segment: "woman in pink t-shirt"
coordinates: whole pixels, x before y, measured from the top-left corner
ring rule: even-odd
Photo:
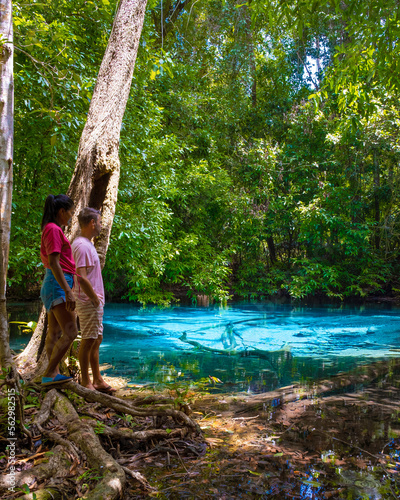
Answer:
[[[72,380],[72,377],[67,377],[59,373],[59,363],[78,334],[75,311],[75,298],[72,291],[73,285],[73,276],[76,272],[70,243],[63,233],[62,227],[68,225],[72,217],[74,204],[68,196],[62,194],[57,196],[49,195],[46,199],[42,221],[41,254],[41,259],[46,269],[46,273],[41,290],[41,298],[46,308],[48,316],[48,332],[46,338],[46,350],[49,361],[48,367],[42,377],[42,385],[53,385]]]

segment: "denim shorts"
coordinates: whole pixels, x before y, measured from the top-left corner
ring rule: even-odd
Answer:
[[[61,303],[66,302],[65,291],[61,288],[50,269],[46,269],[46,271],[40,294],[42,302],[43,302],[47,312],[50,312],[51,308]],[[64,276],[67,282],[71,289],[72,289],[74,281],[73,279],[73,275],[68,273],[64,273]]]

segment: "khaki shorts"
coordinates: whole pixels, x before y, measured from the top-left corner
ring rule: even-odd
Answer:
[[[103,311],[104,313],[103,305],[101,305],[96,309],[91,302],[85,303],[79,302],[81,301],[76,301],[76,312],[78,316],[79,320],[81,335],[82,339],[97,339],[98,337],[103,335]]]

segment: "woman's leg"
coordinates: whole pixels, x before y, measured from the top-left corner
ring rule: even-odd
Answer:
[[[77,337],[78,333],[75,312],[67,311],[64,302],[53,307],[51,311],[62,332],[61,336],[55,343],[52,349],[51,355],[47,369],[43,376],[54,378],[58,373],[58,365],[68,350],[74,339]]]
[[[53,352],[54,346],[61,336],[62,330],[52,310],[48,314],[48,333],[47,331],[45,346],[48,360],[50,360]],[[57,368],[57,373],[59,373],[58,366]]]

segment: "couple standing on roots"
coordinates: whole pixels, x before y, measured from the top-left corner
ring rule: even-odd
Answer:
[[[48,366],[42,377],[42,386],[51,386],[66,382],[73,379],[59,373],[59,364],[78,334],[76,312],[79,318],[82,339],[78,356],[81,369],[81,384],[89,389],[111,394],[116,391],[105,382],[100,373],[99,364],[99,349],[103,336],[103,325],[104,289],[99,258],[91,239],[101,234],[101,215],[99,211],[89,207],[83,209],[78,215],[78,219],[82,234],[74,240],[71,246],[61,227],[68,225],[72,217],[74,204],[68,196],[62,194],[57,196],[49,195],[46,199],[41,227],[42,231],[41,244],[41,259],[46,269],[45,275],[41,290],[41,297],[48,315],[48,331],[45,345],[48,358]],[[92,369],[93,383],[89,375],[89,365]],[[73,293],[72,288],[79,290]]]

